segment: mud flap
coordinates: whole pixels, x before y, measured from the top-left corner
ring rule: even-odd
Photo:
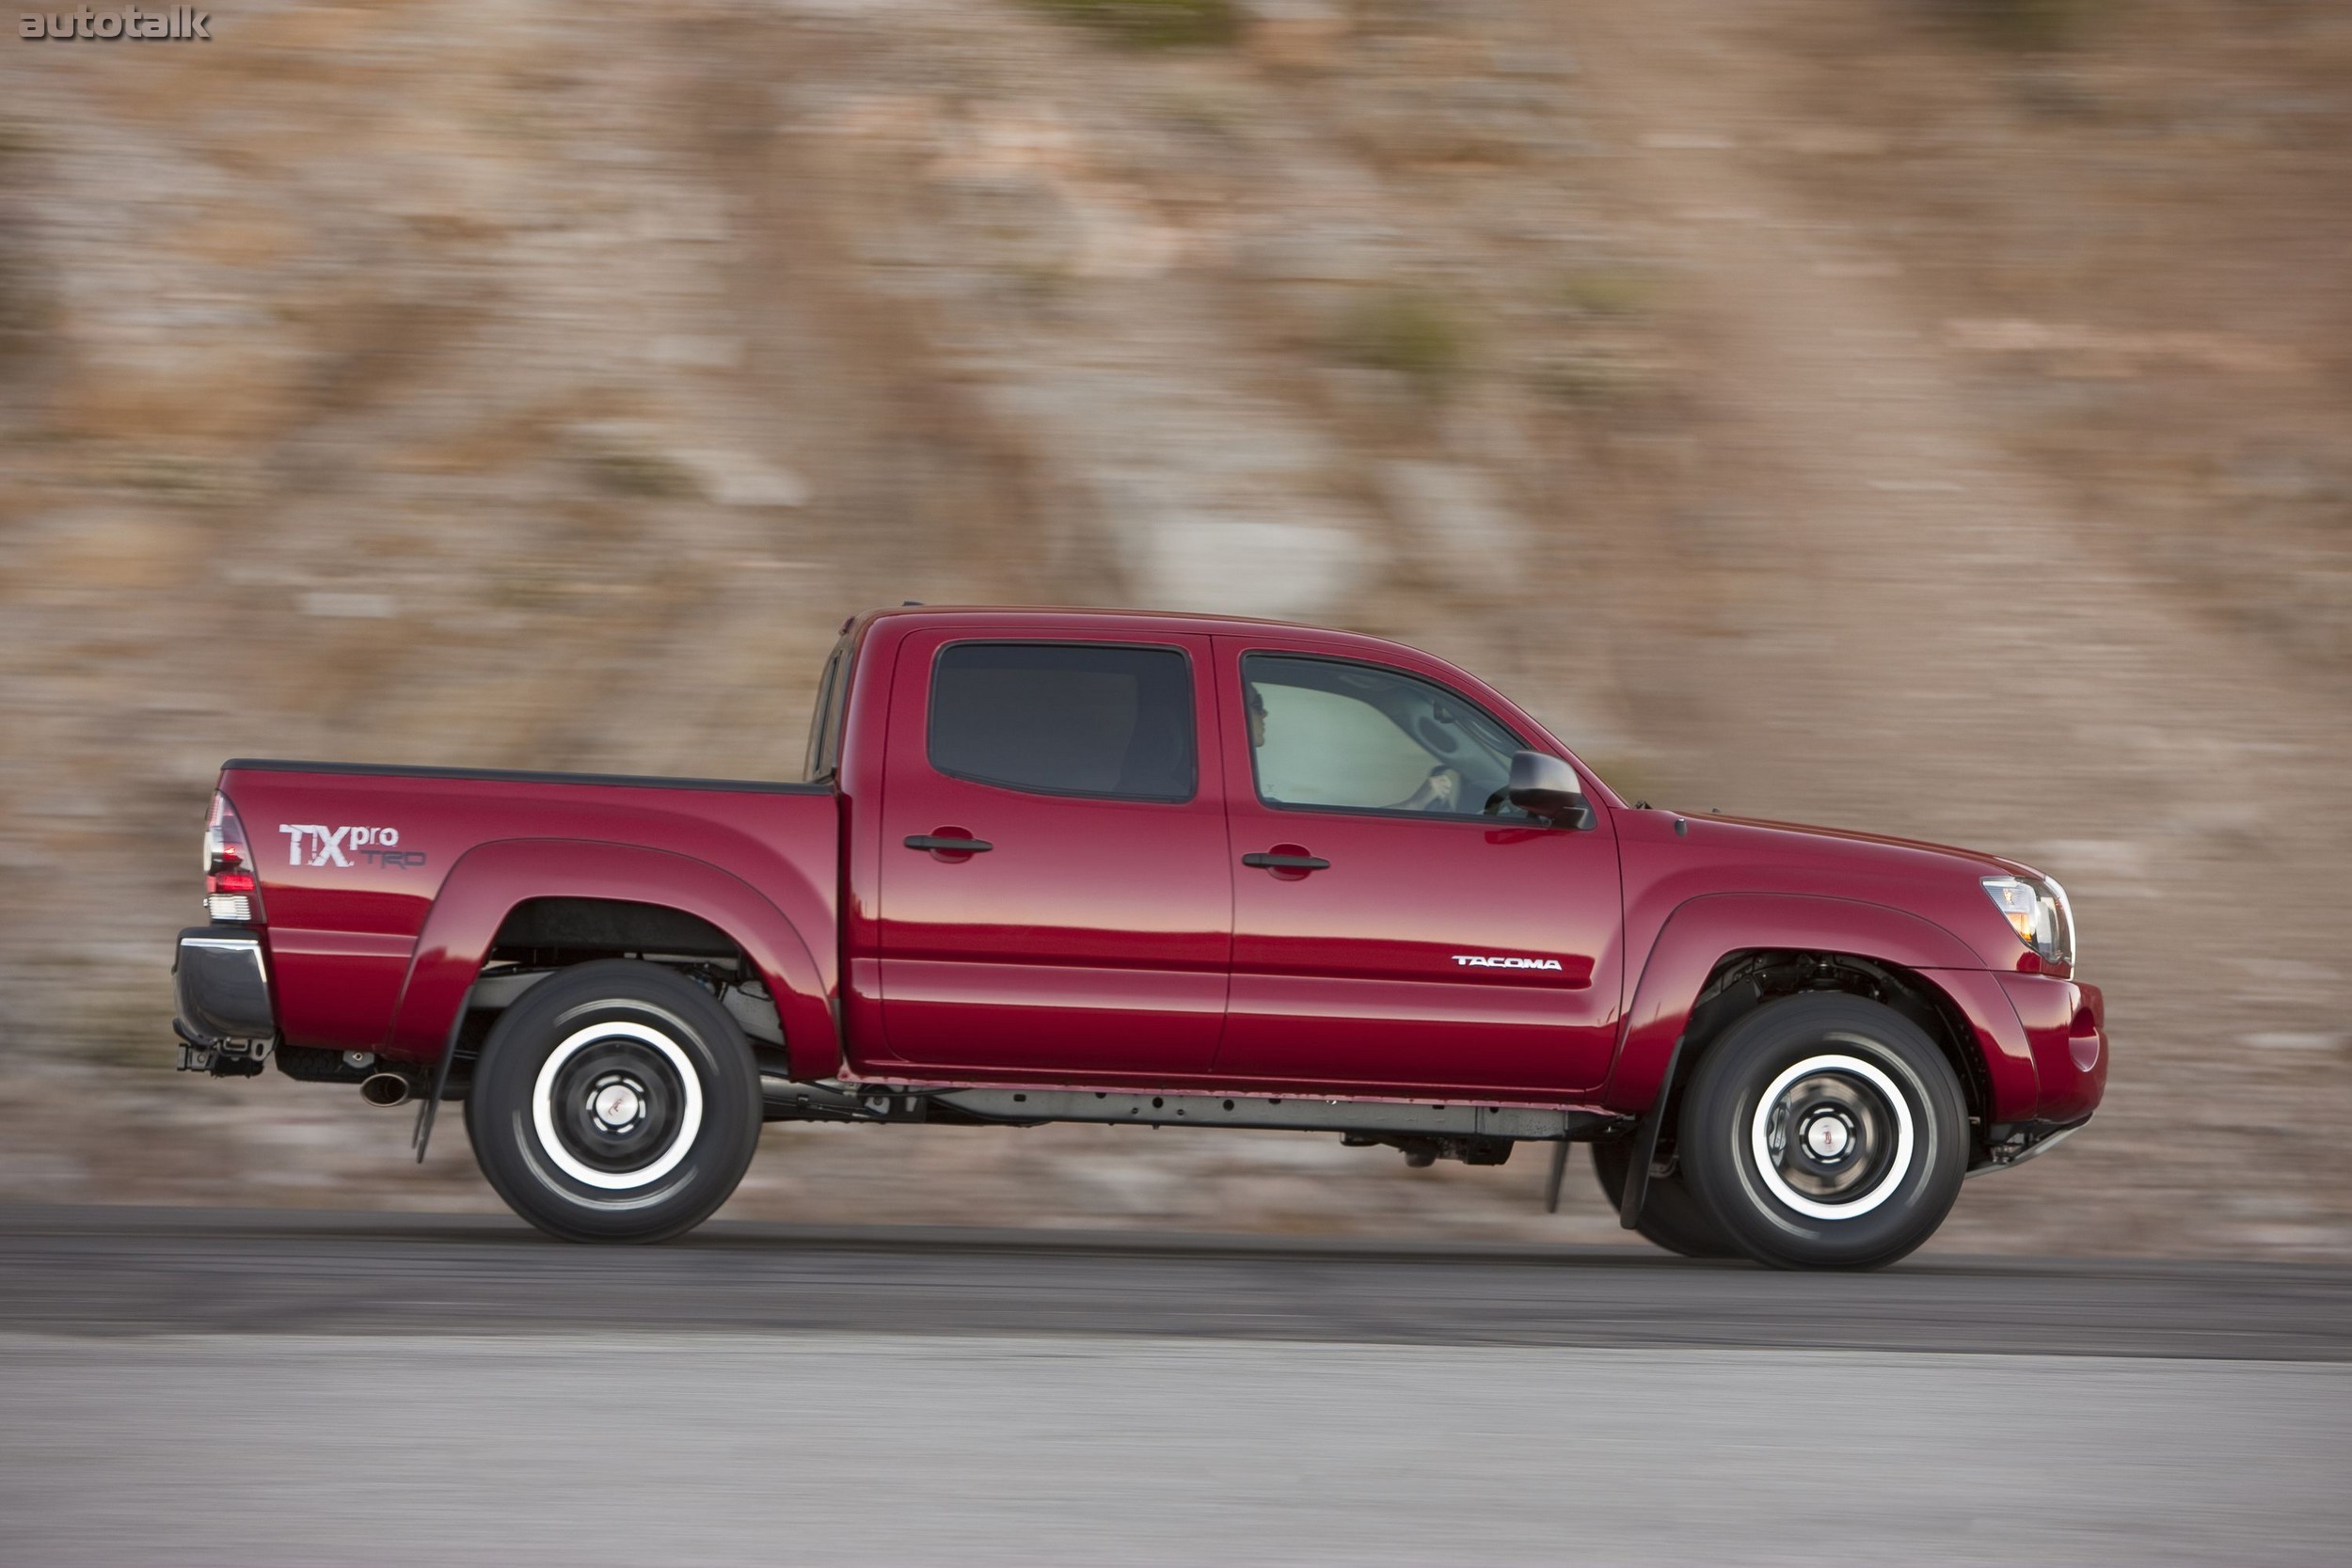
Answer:
[[[444,1094],[454,1059],[458,1038],[467,1016],[471,988],[455,1011],[446,1040],[444,1052],[434,1076],[430,1093],[421,1101],[412,1136],[417,1164],[423,1164],[435,1122],[437,1107]]]
[[[1683,1039],[1678,1037],[1669,1056],[1657,1099],[1643,1117],[1633,1135],[1634,1146],[1620,1201],[1620,1227],[1629,1230],[1638,1227],[1667,1109],[1673,1100]]]

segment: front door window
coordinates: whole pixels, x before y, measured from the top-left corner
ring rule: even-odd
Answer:
[[[1256,791],[1262,800],[1277,807],[1524,818],[1503,797],[1518,740],[1493,720],[1437,685],[1400,673],[1336,660],[1254,654],[1244,659],[1244,685]]]

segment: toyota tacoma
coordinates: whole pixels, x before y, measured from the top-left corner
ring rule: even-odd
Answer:
[[[1549,1145],[1553,1203],[1569,1145],[1582,1142],[1624,1224],[1671,1251],[1791,1267],[1871,1267],[1902,1257],[1936,1230],[1967,1178],[2041,1154],[2091,1117],[2108,1068],[2101,991],[2076,979],[2073,911],[2056,880],[2012,860],[1923,843],[1629,804],[1507,696],[1432,656],[1367,636],[1230,618],[1138,612],[904,607],[852,617],[823,670],[802,778],[779,783],[240,759],[224,765],[204,838],[207,921],[177,939],[177,1031],[185,1069],[351,1085],[380,1106],[416,1101],[420,1159],[440,1105],[456,1102],[483,1174],[519,1215],[558,1238],[648,1242],[689,1230],[729,1197],[769,1120],[1031,1126],[1055,1121],[1319,1132],[1430,1160],[1500,1164],[1522,1142]]]

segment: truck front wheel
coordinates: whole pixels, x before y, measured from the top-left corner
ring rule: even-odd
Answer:
[[[1871,1268],[1892,1262],[1916,1248],[1941,1225],[1957,1196],[1966,1164],[1966,1109],[1960,1085],[1947,1058],[1915,1024],[1877,1003],[1844,994],[1814,993],[1771,1003],[1741,1021],[1700,1061],[1685,1097],[1678,1136],[1679,1171],[1728,1237],[1757,1261],[1783,1268]]]
[[[755,1149],[762,1119],[755,1063],[737,1023],[706,990],[673,972],[642,961],[610,960],[580,965],[535,985],[506,1011],[486,1038],[469,1099],[467,1125],[482,1173],[516,1212],[548,1234],[572,1241],[654,1242],[678,1235],[703,1221],[733,1193]]]

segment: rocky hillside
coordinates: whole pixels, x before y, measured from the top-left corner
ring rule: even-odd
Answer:
[[[2344,1026],[2347,557],[2352,414],[2343,271],[2352,53],[2331,6],[2059,6],[1924,4],[1123,0],[504,4],[241,8],[203,44],[15,44],[0,57],[0,1077],[23,1112],[0,1156],[0,1196],[488,1206],[457,1139],[404,1170],[405,1120],[285,1084],[174,1080],[162,957],[192,906],[194,838],[214,768],[236,752],[771,776],[796,768],[813,672],[844,613],[897,599],[1131,603],[1316,618],[1406,638],[1494,674],[1629,790],[1674,801],[1958,839],[2041,860],[2074,888],[2121,1038],[2112,1114],[2060,1159],[1972,1188],[1942,1246],[2352,1253]],[[737,1207],[750,1214],[1611,1236],[1581,1183],[1559,1220],[1536,1215],[1537,1169],[1417,1171],[1304,1137],[778,1130]]]

